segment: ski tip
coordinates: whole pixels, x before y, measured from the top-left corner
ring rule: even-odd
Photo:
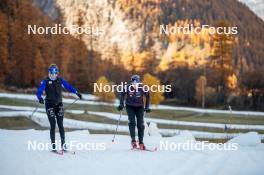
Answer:
[[[54,153],[59,155],[63,155],[63,151],[51,151],[51,153]]]
[[[63,151],[63,153],[68,154],[70,154],[75,155],[76,153],[76,151],[66,150],[68,151]]]

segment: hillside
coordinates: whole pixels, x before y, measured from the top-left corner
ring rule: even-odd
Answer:
[[[45,77],[47,68],[51,63],[55,63],[59,66],[61,75],[81,91],[93,93],[93,85],[101,76],[105,76],[109,83],[117,83],[127,81],[132,74],[138,74],[142,76],[148,73],[159,79],[161,84],[172,84],[172,92],[164,94],[165,100],[169,99],[168,103],[174,104],[193,106],[201,105],[202,93],[200,86],[204,85],[203,80],[207,80],[205,91],[206,95],[205,105],[224,108],[227,102],[238,109],[247,109],[262,110],[264,105],[263,90],[263,82],[261,78],[264,63],[263,59],[264,55],[264,22],[251,11],[246,5],[234,0],[198,0],[194,1],[184,0],[147,0],[141,1],[129,0],[125,1],[121,0],[108,1],[94,0],[80,0],[76,1],[70,0],[21,0],[16,2],[5,0],[0,2],[0,59],[0,88],[17,91],[17,88],[33,88],[38,86],[40,81]],[[210,34],[208,29],[202,29],[200,34],[185,34],[181,32],[174,34],[160,34],[160,25],[166,25],[170,27],[191,25],[199,27],[205,24],[214,27],[238,27],[238,35],[222,35]],[[103,32],[86,34],[33,34],[29,35],[26,31],[28,25],[36,25],[40,27],[52,27],[58,24],[64,27],[75,26],[81,28],[98,29]]]
[[[14,1],[5,0],[0,2],[0,84],[0,88],[4,88],[5,86],[25,88],[31,87],[39,85],[41,79],[47,76],[46,71],[51,63],[55,63],[60,67],[60,71],[64,77],[76,85],[82,90],[87,90],[87,84],[88,86],[97,79],[99,75],[103,74],[107,71],[112,70],[110,74],[115,74],[123,70],[122,66],[113,66],[111,62],[101,62],[101,53],[87,49],[85,43],[81,40],[70,35],[63,34],[59,35],[28,34],[28,25],[44,26],[53,26],[58,23],[60,23],[60,19],[53,20],[44,14],[38,7],[33,4],[31,0],[22,0],[14,2]],[[59,16],[55,8],[48,12],[51,14],[56,14]],[[48,6],[52,9],[52,3]],[[126,76],[125,72],[123,75]],[[100,67],[100,69],[95,68]]]
[[[263,10],[264,6],[264,2],[261,0],[239,0],[244,3],[254,12],[261,18],[264,20],[264,12]]]
[[[217,21],[222,20],[226,21],[232,26],[237,26],[239,31],[238,37],[238,46],[235,48],[233,57],[235,65],[242,71],[243,69],[263,67],[264,63],[263,59],[264,55],[264,51],[262,41],[264,41],[264,22],[259,18],[246,6],[238,1],[230,0],[221,0],[217,1],[211,0],[203,0],[191,1],[187,0],[145,1],[90,1],[78,1],[68,0],[64,1],[58,0],[54,0],[54,3],[62,13],[62,17],[66,25],[74,24],[81,16],[85,27],[85,25],[99,26],[105,29],[105,34],[97,37],[85,36],[82,38],[88,49],[92,48],[101,53],[104,58],[115,57],[114,48],[120,50],[121,55],[127,52],[139,52],[151,50],[155,52],[159,61],[169,47],[167,38],[158,34],[158,29],[160,24],[173,24],[179,20],[196,20],[203,24],[208,24],[212,26],[216,25]],[[50,5],[44,5],[43,1],[39,1],[35,0],[35,3],[41,5],[44,11],[49,11]],[[51,4],[49,0],[46,4]]]

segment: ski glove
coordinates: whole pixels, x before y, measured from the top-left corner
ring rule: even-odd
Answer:
[[[124,107],[124,105],[120,104],[117,109],[119,110],[117,111],[122,111]]]
[[[40,98],[39,101],[40,104],[44,104],[44,102],[43,98]]]
[[[148,108],[143,109],[147,112],[145,113],[150,113],[152,111]]]
[[[78,99],[82,99],[82,95],[81,94],[77,92],[76,95],[80,98]]]

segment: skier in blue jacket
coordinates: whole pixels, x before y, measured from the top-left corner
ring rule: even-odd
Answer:
[[[67,149],[66,148],[65,141],[65,134],[63,125],[63,121],[64,113],[62,99],[62,88],[64,88],[68,91],[75,94],[81,99],[82,99],[82,95],[73,87],[65,80],[61,77],[58,76],[59,72],[59,70],[56,64],[53,64],[49,67],[48,72],[48,77],[42,80],[38,89],[36,95],[39,101],[39,103],[44,104],[44,100],[42,97],[43,90],[46,93],[45,104],[46,111],[50,125],[50,137],[53,151],[56,151],[55,138],[55,134],[56,120],[58,125],[61,141],[61,145],[63,150]]]

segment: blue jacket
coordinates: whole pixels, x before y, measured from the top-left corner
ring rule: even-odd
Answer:
[[[62,103],[62,88],[64,88],[68,91],[72,93],[77,93],[77,90],[73,87],[65,80],[63,78],[59,77],[55,80],[50,80],[48,77],[42,80],[38,89],[36,95],[39,100],[42,98],[42,94],[45,89],[46,96],[45,100],[47,104],[48,103],[57,104]]]

